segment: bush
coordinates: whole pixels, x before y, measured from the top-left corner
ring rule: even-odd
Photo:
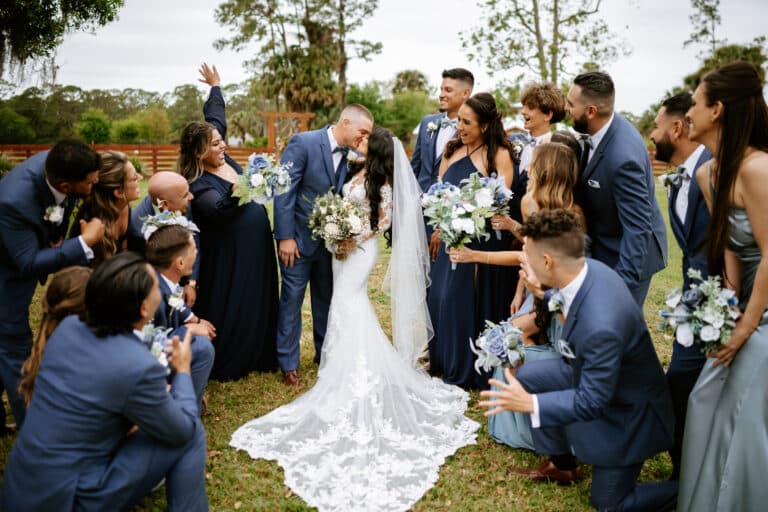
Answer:
[[[251,148],[263,148],[267,147],[268,143],[268,137],[256,137],[252,139],[254,140],[245,141],[244,146]]]
[[[129,119],[117,122],[113,125],[112,136],[113,141],[125,144],[132,144],[137,142],[141,133],[141,129],[138,123],[134,119]]]
[[[105,113],[99,109],[89,109],[81,115],[80,120],[77,126],[77,133],[87,142],[93,144],[99,144],[108,143],[110,139],[111,124]]]

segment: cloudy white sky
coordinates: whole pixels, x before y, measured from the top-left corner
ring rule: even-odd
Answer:
[[[212,41],[227,34],[215,22],[213,14],[217,0],[126,0],[117,21],[90,34],[83,33],[68,35],[58,54],[58,82],[86,88],[139,88],[164,92],[184,83],[193,83],[197,77],[196,69],[200,62],[215,62],[226,82],[238,82],[248,77],[241,63],[251,55],[229,51],[219,52],[213,49]],[[425,73],[435,88],[439,85],[441,70],[462,65],[474,71],[477,77],[476,91],[492,89],[494,84],[477,64],[470,63],[461,49],[458,33],[478,24],[482,13],[475,0],[380,0],[378,9],[354,36],[383,43],[383,52],[370,62],[352,61],[349,67],[349,81],[359,83],[374,80],[389,80],[401,69],[418,69]],[[601,12],[612,29],[623,36],[633,50],[633,54],[607,67],[617,83],[617,109],[640,113],[688,74],[697,68],[696,48],[683,49],[682,44],[691,32],[689,20],[690,0],[604,0]],[[768,31],[768,0],[721,0],[722,24],[718,35],[734,43],[745,43]]]

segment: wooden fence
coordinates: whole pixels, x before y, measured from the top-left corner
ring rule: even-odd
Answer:
[[[142,164],[142,171],[146,174],[151,174],[158,171],[167,170],[175,170],[178,153],[178,145],[114,144],[92,145],[96,151],[109,150],[116,150],[124,152],[130,157],[136,157]],[[0,145],[0,154],[4,154],[14,164],[23,161],[35,153],[52,148],[51,144],[30,145]],[[267,148],[227,147],[227,154],[242,166],[247,163],[248,157],[253,153],[263,153],[268,152]],[[649,155],[652,161],[654,174],[659,175],[667,169],[668,164],[653,160],[655,151],[649,148]]]

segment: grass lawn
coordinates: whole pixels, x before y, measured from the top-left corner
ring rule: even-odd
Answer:
[[[292,511],[313,510],[283,485],[283,472],[275,462],[250,459],[246,453],[236,451],[228,446],[231,433],[242,424],[296,398],[312,386],[316,378],[316,365],[312,364],[311,315],[307,300],[303,312],[301,366],[301,389],[290,389],[281,384],[281,374],[254,374],[238,382],[225,383],[211,382],[208,387],[209,414],[204,419],[208,439],[207,488],[211,510]],[[470,417],[481,423],[477,445],[462,448],[442,466],[438,483],[413,507],[414,511],[479,511],[502,510],[531,511],[591,511],[589,503],[590,469],[587,465],[579,468],[587,478],[574,487],[560,487],[554,484],[533,484],[509,474],[510,466],[534,466],[540,460],[535,454],[498,445],[489,437],[482,410],[476,407],[479,396],[473,392],[468,412]],[[645,314],[660,360],[666,369],[671,355],[671,340],[656,329],[658,314],[667,291],[681,282],[680,252],[668,228],[670,251],[669,266],[654,277],[645,306]],[[372,275],[369,285],[369,293],[386,333],[390,332],[389,298],[379,290],[389,254],[383,254]],[[661,454],[645,463],[640,480],[666,480],[672,469],[667,454]],[[139,510],[153,511],[165,509],[164,491],[160,491],[145,499]],[[0,465],[4,466],[12,444],[13,438],[0,438]],[[40,322],[39,289],[30,312],[33,326]],[[666,217],[665,189],[657,190],[657,197]]]

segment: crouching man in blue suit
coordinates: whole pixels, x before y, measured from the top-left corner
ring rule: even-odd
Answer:
[[[563,210],[543,210],[532,215],[523,226],[525,260],[523,267],[531,286],[538,279],[544,288],[557,287],[544,295],[551,310],[559,311],[564,318],[562,339],[552,341],[563,357],[523,364],[515,374],[506,370],[507,384],[490,380],[500,391],[485,391],[481,395],[495,399],[479,404],[491,408],[486,414],[490,415],[504,410],[530,413],[533,440],[537,453],[548,454],[552,458],[536,469],[514,471],[537,481],[554,481],[565,484],[578,480],[575,458],[592,465],[591,503],[599,510],[648,511],[670,510],[676,502],[677,482],[637,484],[636,480],[646,459],[671,447],[674,424],[672,406],[664,375],[653,346],[640,308],[617,273],[598,261],[584,258],[584,231],[577,214]]]
[[[183,288],[179,283],[183,277],[190,274],[197,256],[197,248],[191,231],[180,225],[167,225],[159,228],[148,238],[146,245],[146,259],[155,267],[162,299],[154,316],[154,325],[173,329],[172,334],[183,338],[188,331],[192,334],[191,348],[192,352],[191,374],[194,388],[198,399],[198,405],[202,407],[203,396],[214,361],[215,353],[211,340],[216,336],[216,329],[209,321],[199,318],[186,304],[183,297]]]
[[[190,375],[191,352],[189,335],[181,342],[175,338],[169,360],[176,372],[168,392],[165,368],[144,344],[140,331],[153,316],[160,301],[158,278],[150,265],[135,253],[126,252],[104,262],[90,277],[86,290],[86,312],[84,320],[72,316],[65,318],[49,339],[27,414],[27,422],[21,430],[8,460],[0,494],[0,509],[17,511],[64,510],[125,510],[135,505],[165,477],[168,508],[172,511],[204,511],[208,509],[205,482],[206,440]]]

